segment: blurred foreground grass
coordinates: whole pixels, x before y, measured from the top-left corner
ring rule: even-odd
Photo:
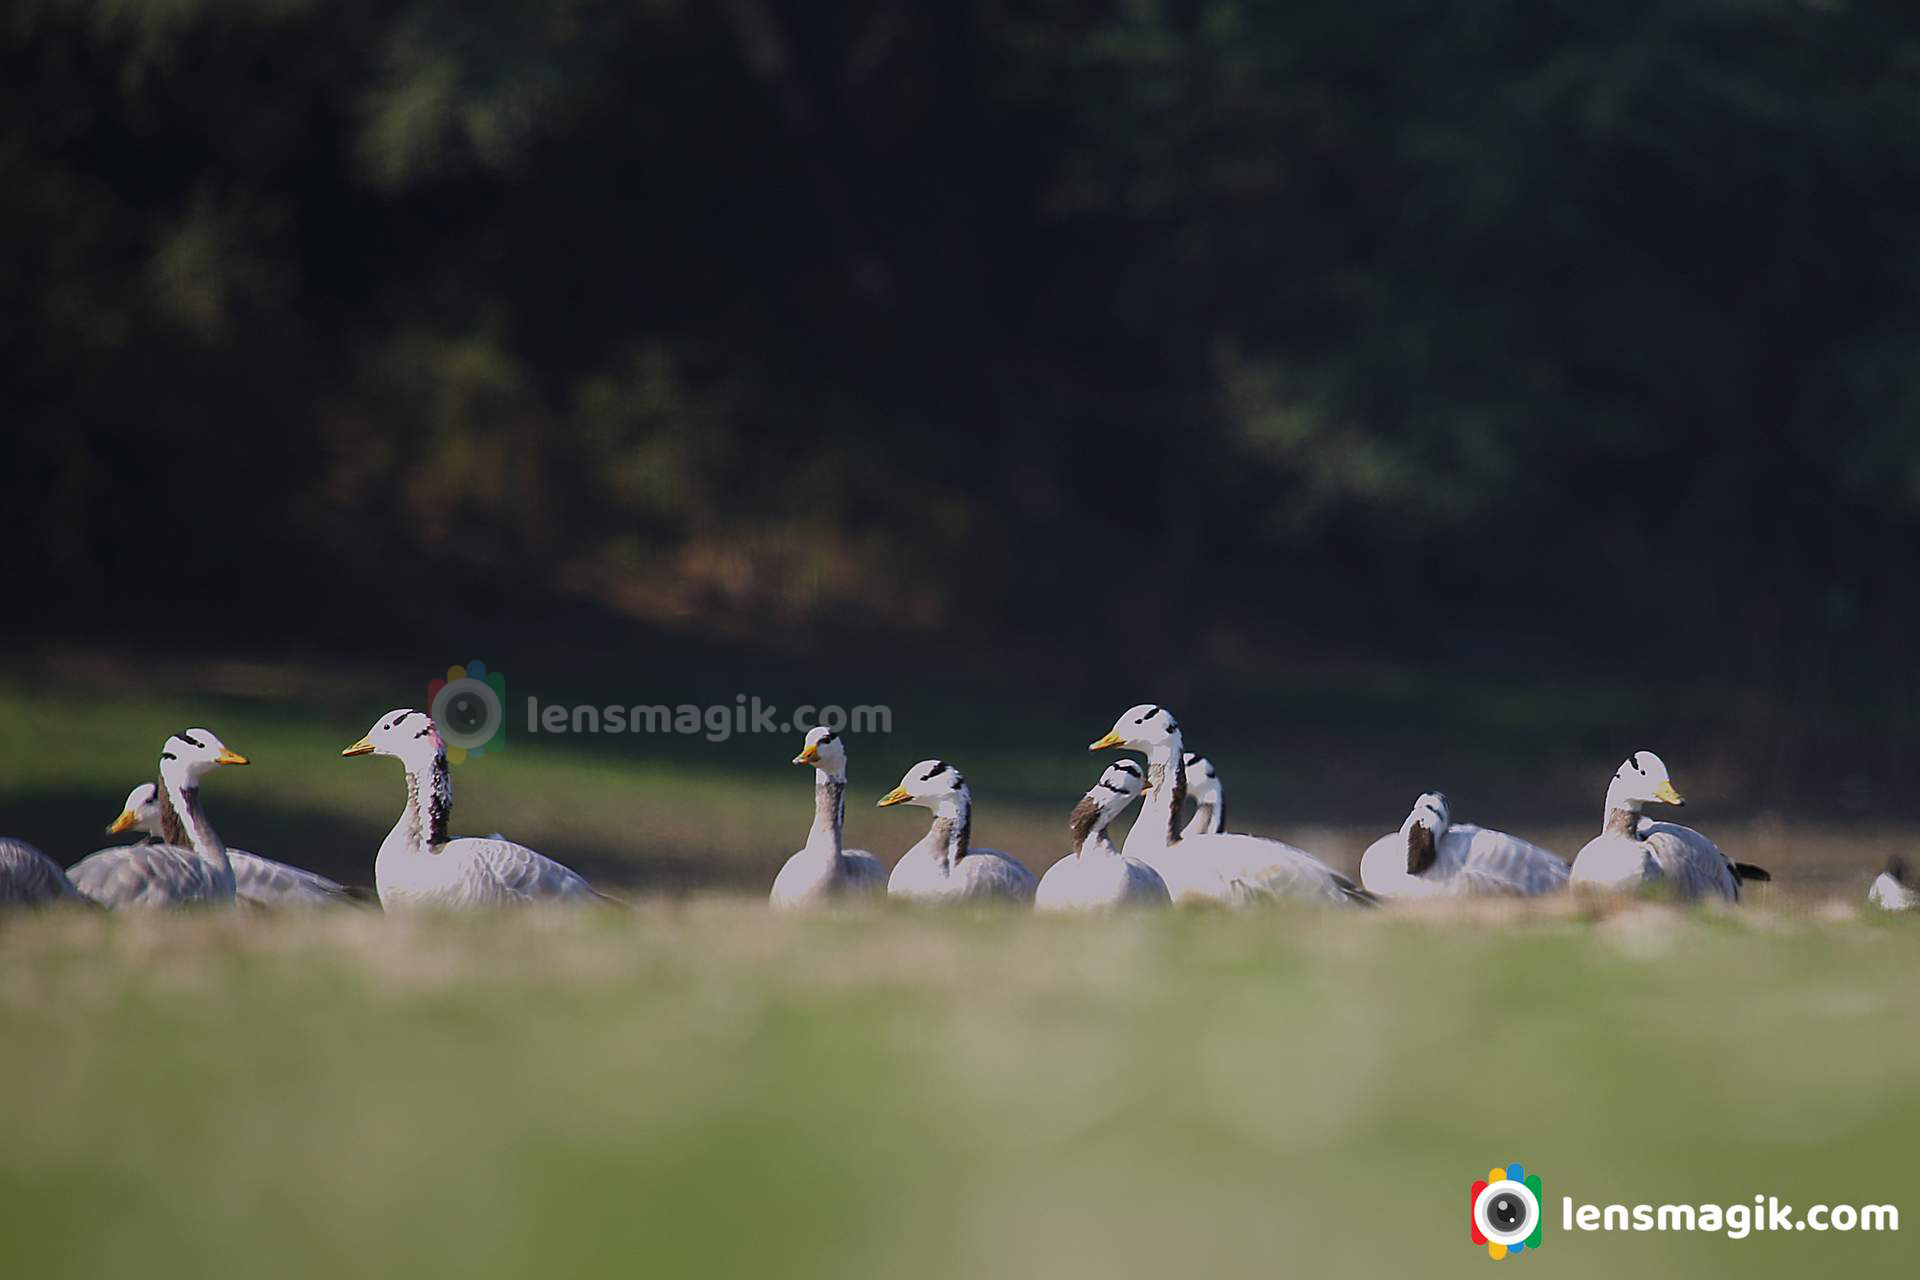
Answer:
[[[1920,922],[1751,909],[1735,917],[1640,907],[1592,920],[1569,913],[1192,915],[1100,922],[882,912],[834,919],[774,918],[757,902],[701,898],[565,917],[413,921],[353,910],[318,918],[4,916],[0,926],[0,1255],[19,1276],[739,1275],[920,1277],[1486,1273],[1466,1234],[1467,1183],[1495,1162],[1522,1161],[1545,1175],[1548,1267],[1570,1276],[1798,1275],[1814,1267],[1888,1275],[1912,1266],[1914,1219],[1902,1235],[1570,1235],[1559,1230],[1559,1200],[1889,1202],[1920,1215],[1912,1139],[1920,1120]]]

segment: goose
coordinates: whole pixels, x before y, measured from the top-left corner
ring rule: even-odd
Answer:
[[[1602,832],[1580,850],[1571,868],[1571,883],[1578,888],[1630,892],[1660,885],[1681,901],[1713,896],[1737,902],[1742,882],[1771,880],[1764,869],[1731,861],[1708,837],[1689,827],[1645,818],[1641,812],[1647,803],[1684,806],[1662,758],[1649,751],[1636,751],[1617,769],[1607,793]]]
[[[1360,879],[1366,890],[1382,898],[1409,898],[1433,896],[1537,896],[1566,888],[1570,876],[1567,862],[1552,852],[1503,832],[1451,822],[1449,803],[1443,793],[1431,792],[1421,795],[1399,831],[1378,839],[1364,852],[1360,865]]]
[[[59,865],[33,845],[14,837],[0,837],[0,908],[11,906],[38,906],[66,900],[87,901]]]
[[[1016,859],[1000,851],[971,846],[971,792],[961,772],[942,760],[923,760],[909,769],[899,785],[880,799],[877,808],[908,804],[929,809],[934,815],[927,835],[905,853],[891,873],[887,890],[890,897],[927,901],[997,901],[1032,903],[1038,883],[1032,873]]]
[[[383,715],[366,735],[341,751],[343,758],[374,754],[398,758],[405,770],[407,797],[401,816],[381,846],[375,861],[376,890],[384,908],[482,908],[545,902],[587,902],[601,897],[578,873],[526,847],[496,836],[449,838],[452,795],[445,745],[431,718],[420,710],[401,708]]]
[[[1284,898],[1346,904],[1371,902],[1371,898],[1351,880],[1305,852],[1281,842],[1242,834],[1210,833],[1183,836],[1178,825],[1185,797],[1183,737],[1172,713],[1155,704],[1139,704],[1122,714],[1108,733],[1088,747],[1094,751],[1123,747],[1143,752],[1148,759],[1148,792],[1140,815],[1131,828],[1123,849],[1126,855],[1147,863],[1160,873],[1176,902],[1199,900],[1234,905]]]
[[[1875,879],[1868,893],[1869,902],[1886,910],[1903,911],[1920,908],[1920,887],[1914,884],[1905,859],[1895,855],[1889,862],[1885,871]]]
[[[1132,760],[1122,760],[1108,767],[1071,813],[1069,824],[1073,852],[1054,863],[1040,880],[1035,899],[1035,910],[1057,912],[1101,912],[1127,908],[1171,905],[1171,895],[1162,877],[1144,862],[1123,855],[1107,834],[1107,826],[1144,791],[1144,774]]]
[[[161,828],[174,838],[168,842],[117,846],[95,852],[70,868],[68,874],[80,892],[108,907],[172,907],[202,904],[229,905],[235,902],[235,874],[225,844],[211,826],[199,804],[200,781],[222,766],[244,766],[250,762],[205,728],[193,728],[168,738],[161,754],[156,798]]]
[[[1215,767],[1209,759],[1192,752],[1185,752],[1182,757],[1182,772],[1188,795],[1196,802],[1196,810],[1182,834],[1183,838],[1204,834],[1225,834],[1225,811],[1224,790]]]
[[[350,891],[327,877],[229,846],[226,853],[234,871],[236,899],[241,905],[257,909],[294,909],[332,905],[353,900]],[[110,835],[132,829],[162,843],[180,843],[186,837],[177,830],[170,835],[164,830],[157,784],[143,783],[130,790],[121,814],[107,830]]]
[[[792,759],[793,764],[815,766],[815,817],[805,846],[786,861],[772,887],[770,901],[776,907],[805,906],[847,897],[879,897],[886,893],[889,872],[875,856],[864,850],[843,849],[844,806],[847,781],[847,754],[842,737],[824,725],[808,730],[801,751]]]

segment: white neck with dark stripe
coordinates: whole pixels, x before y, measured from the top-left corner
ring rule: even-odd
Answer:
[[[208,821],[200,805],[198,782],[177,761],[162,759],[160,768],[159,796],[161,828],[171,842],[185,842],[201,861],[220,874],[232,875],[225,843]]]
[[[1157,848],[1171,848],[1182,839],[1179,822],[1186,796],[1184,773],[1182,766],[1183,744],[1179,730],[1173,730],[1166,742],[1148,749],[1147,791],[1139,817],[1127,835],[1126,850],[1135,857]]]
[[[452,805],[452,792],[449,769],[444,749],[436,749],[431,755],[405,761],[407,797],[405,809],[389,838],[390,843],[397,837],[409,851],[424,854],[435,854],[447,842]]]
[[[945,872],[949,874],[970,849],[971,801],[969,792],[963,787],[940,801],[935,810],[928,837],[940,851]]]

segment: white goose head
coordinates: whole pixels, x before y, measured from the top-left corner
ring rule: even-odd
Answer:
[[[1157,704],[1138,704],[1122,714],[1107,734],[1089,745],[1090,752],[1123,747],[1150,753],[1181,742],[1179,724],[1170,712]]]
[[[905,804],[936,810],[956,801],[970,801],[970,793],[963,775],[954,767],[941,760],[929,759],[912,766],[903,777],[900,784],[880,799],[877,808]]]
[[[108,834],[119,834],[130,829],[153,835],[160,835],[160,814],[158,786],[148,781],[135,787],[128,794],[121,813],[107,829]]]
[[[399,759],[411,769],[431,765],[444,756],[445,745],[431,718],[425,712],[401,707],[383,715],[366,735],[340,752],[343,757],[377,754]]]
[[[796,765],[812,765],[821,772],[842,780],[846,777],[847,755],[843,739],[837,732],[825,726],[816,726],[807,732],[801,749],[791,762]]]
[[[1637,813],[1647,803],[1658,803],[1676,806],[1684,805],[1685,801],[1675,789],[1664,761],[1650,751],[1636,751],[1622,764],[1612,779],[1607,795],[1607,809]]]
[[[1078,853],[1087,839],[1103,829],[1145,791],[1145,778],[1140,766],[1131,760],[1123,759],[1109,766],[1094,785],[1083,797],[1070,816],[1069,827],[1074,851]]]
[[[160,770],[163,777],[173,778],[188,785],[196,785],[201,778],[219,767],[230,765],[248,765],[246,757],[230,749],[212,732],[203,728],[192,728],[169,737],[163,747],[160,759]]]
[[[1437,791],[1423,794],[1418,799],[1401,829],[1407,839],[1408,851],[1407,871],[1410,875],[1419,876],[1432,867],[1438,858],[1438,842],[1451,825],[1449,804],[1445,795]]]

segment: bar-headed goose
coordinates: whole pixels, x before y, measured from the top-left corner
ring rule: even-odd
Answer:
[[[998,901],[1032,903],[1037,883],[1031,871],[1007,853],[971,846],[971,794],[962,774],[942,760],[925,760],[910,768],[899,785],[879,800],[878,807],[908,804],[929,809],[934,815],[928,833],[898,861],[887,883],[890,897],[931,901]]]
[[[1282,898],[1349,904],[1371,900],[1354,882],[1305,852],[1281,842],[1242,834],[1216,833],[1183,836],[1179,824],[1185,797],[1182,736],[1178,723],[1166,708],[1142,703],[1124,712],[1107,735],[1089,745],[1092,751],[1123,747],[1144,752],[1148,761],[1148,793],[1141,813],[1128,834],[1123,852],[1151,865],[1164,879],[1176,902],[1195,900],[1237,905]]]
[[[1188,794],[1196,803],[1196,810],[1183,831],[1183,838],[1204,834],[1220,834],[1226,831],[1224,790],[1216,768],[1209,759],[1192,752],[1185,752],[1182,757],[1182,774]]]
[[[1037,911],[1100,912],[1127,908],[1171,905],[1171,896],[1163,878],[1146,863],[1123,855],[1107,834],[1107,826],[1144,791],[1144,777],[1140,767],[1128,759],[1110,765],[1073,811],[1068,822],[1073,852],[1053,864],[1041,879],[1034,902]]]
[[[584,878],[562,864],[505,838],[448,837],[453,797],[445,745],[430,717],[415,709],[396,709],[381,717],[367,735],[342,750],[343,757],[376,754],[399,759],[405,771],[407,796],[402,815],[381,846],[375,862],[375,885],[383,907],[468,909],[550,902],[590,902],[600,898]]]
[[[1885,871],[1876,878],[1869,890],[1869,903],[1888,910],[1901,911],[1920,909],[1920,885],[1915,884],[1906,862],[1903,858],[1896,856],[1891,859]]]
[[[335,905],[353,901],[347,888],[321,875],[229,846],[226,853],[234,871],[236,901],[243,906],[258,909],[299,909]],[[157,784],[144,782],[130,791],[121,814],[107,830],[110,835],[134,829],[150,839],[179,845],[185,838],[183,831],[165,831]]]
[[[770,900],[773,906],[807,906],[844,898],[885,896],[889,872],[875,856],[864,850],[843,848],[845,793],[847,782],[847,754],[841,735],[823,725],[808,730],[801,750],[791,763],[815,767],[815,817],[805,846],[785,862],[772,887]]]
[[[178,836],[170,842],[118,846],[98,851],[69,869],[69,876],[79,891],[108,907],[170,907],[202,904],[229,905],[235,901],[235,878],[225,844],[206,818],[199,799],[200,780],[222,766],[247,765],[247,758],[228,748],[207,729],[194,728],[168,738],[160,757],[157,799],[161,828]]]
[[[1423,794],[1398,832],[1379,838],[1364,853],[1359,867],[1362,885],[1381,898],[1408,898],[1432,896],[1534,896],[1564,890],[1569,880],[1569,864],[1552,852],[1503,832],[1451,822],[1447,797],[1438,791]]]
[[[0,908],[11,906],[38,906],[66,900],[86,901],[62,868],[33,845],[13,837],[0,837]]]
[[[1575,888],[1630,892],[1658,887],[1682,901],[1712,896],[1737,901],[1742,881],[1771,879],[1764,869],[1731,861],[1709,838],[1689,827],[1643,818],[1642,811],[1648,803],[1682,806],[1685,802],[1675,789],[1664,761],[1650,751],[1634,752],[1616,771],[1607,793],[1602,832],[1580,850],[1571,869],[1571,883]]]

